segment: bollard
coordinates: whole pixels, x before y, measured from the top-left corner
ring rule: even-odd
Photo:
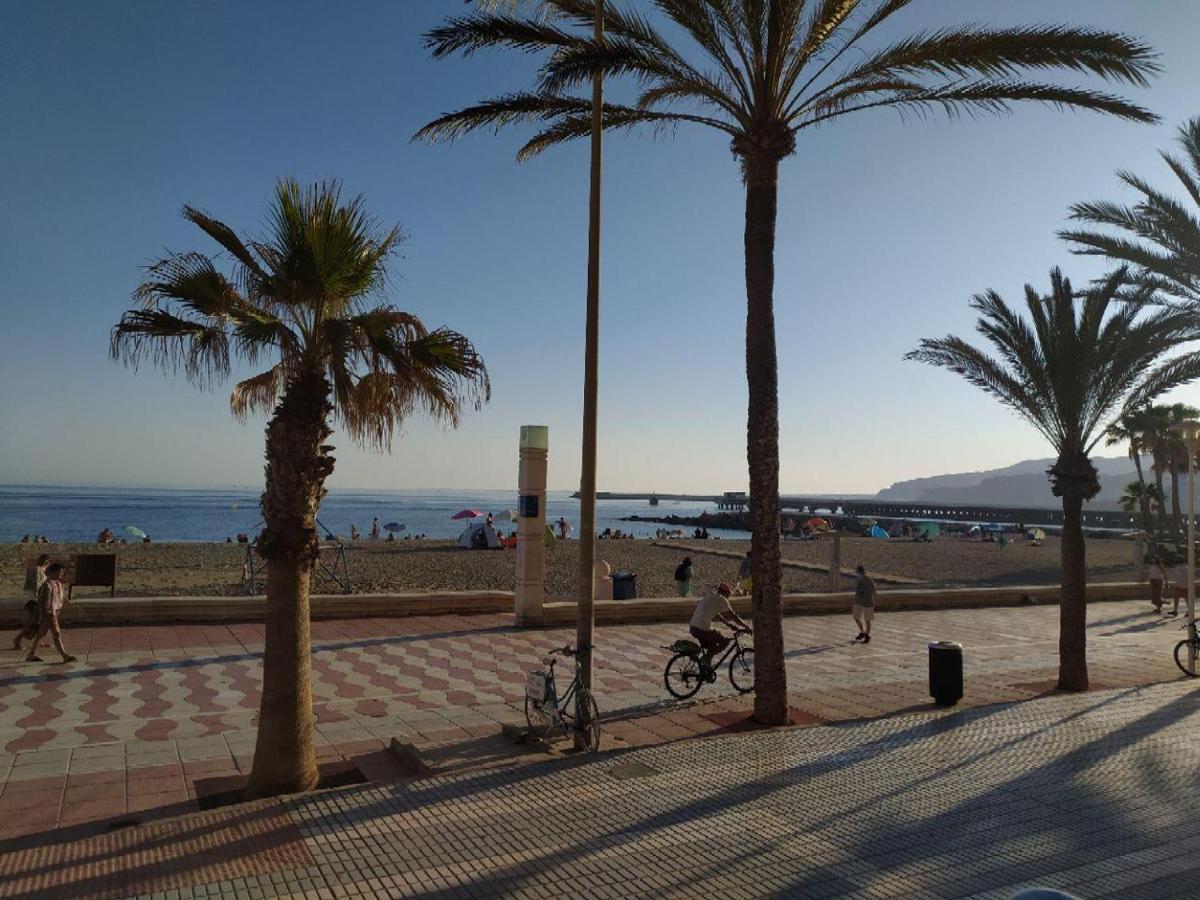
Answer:
[[[954,706],[963,695],[963,665],[961,644],[948,641],[939,641],[928,644],[929,658],[929,685],[930,695],[938,706]]]

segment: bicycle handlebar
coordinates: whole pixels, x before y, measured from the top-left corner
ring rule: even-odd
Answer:
[[[559,648],[554,648],[549,652],[553,655],[560,654],[569,657],[577,657],[582,650],[576,648],[569,644]],[[582,649],[588,650],[592,649],[591,647],[584,648]]]

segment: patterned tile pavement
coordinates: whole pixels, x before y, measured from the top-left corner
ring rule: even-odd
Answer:
[[[81,660],[71,665],[0,664],[0,840],[37,836],[44,842],[101,831],[116,820],[164,818],[195,810],[196,780],[249,772],[261,678],[261,625],[147,626],[72,630],[67,643]],[[523,673],[536,665],[544,650],[570,641],[568,630],[517,631],[505,615],[314,622],[314,699],[321,761],[350,760],[372,781],[394,780],[407,772],[384,748],[393,737],[432,751],[456,746],[460,761],[478,752],[473,741],[495,735],[504,723],[523,722]],[[956,638],[966,647],[967,706],[1028,698],[1047,690],[1055,674],[1057,607],[881,614],[870,646],[849,643],[855,630],[848,617],[797,617],[786,620],[789,682],[796,719],[804,724],[857,719],[928,708],[925,643],[931,639]],[[603,628],[598,634],[597,683],[607,747],[635,747],[722,732],[749,706],[749,698],[735,697],[725,677],[704,688],[694,703],[669,702],[660,680],[668,643],[683,632],[677,623]],[[1141,603],[1094,604],[1090,632],[1092,675],[1098,685],[1117,687],[1177,679],[1169,651],[1180,634],[1172,620],[1155,618]]]
[[[1194,826],[1194,790],[1199,762],[1200,695],[1189,682],[1046,698],[1025,702],[680,742],[559,762],[529,770],[497,769],[313,794],[183,817],[111,834],[0,854],[0,895],[19,898],[166,897],[697,897],[1009,898],[1019,888],[1043,884],[1090,898],[1193,898],[1200,869],[1200,834]]]

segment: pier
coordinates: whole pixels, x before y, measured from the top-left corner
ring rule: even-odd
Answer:
[[[809,495],[780,495],[780,508],[783,515],[828,515],[919,520],[928,520],[1052,526],[1062,525],[1062,509],[1050,502],[1043,507],[958,504],[929,501],[884,501],[869,497],[848,497]],[[597,500],[645,500],[652,506],[663,500],[708,503],[714,504],[721,510],[741,511],[749,507],[750,499],[746,492],[734,491],[720,494],[685,494],[597,492]],[[1140,527],[1137,514],[1114,509],[1089,509],[1085,506],[1081,521],[1085,527],[1121,530],[1134,530]]]

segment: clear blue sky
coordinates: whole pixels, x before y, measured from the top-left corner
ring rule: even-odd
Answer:
[[[258,228],[274,179],[339,177],[379,215],[411,231],[392,300],[430,323],[459,329],[475,340],[492,369],[494,401],[452,433],[413,419],[389,456],[360,452],[340,435],[333,486],[504,488],[515,484],[517,429],[524,422],[551,426],[551,486],[578,485],[587,162],[584,144],[561,149],[520,167],[513,160],[520,134],[476,135],[449,147],[411,144],[409,136],[431,117],[492,93],[526,85],[530,63],[508,54],[432,63],[418,44],[421,32],[464,6],[456,0],[352,2],[9,2],[0,3],[0,241],[0,483],[252,485],[261,481],[262,420],[239,426],[228,416],[227,391],[206,394],[147,368],[136,375],[107,360],[107,339],[147,261],[165,249],[209,249],[178,212],[186,201],[244,231]],[[781,368],[782,484],[785,490],[871,491],[903,477],[988,467],[1049,453],[1034,431],[948,373],[900,360],[920,337],[970,330],[969,295],[990,286],[1015,299],[1026,280],[1043,286],[1054,263],[1083,280],[1097,273],[1096,264],[1070,257],[1054,237],[1070,202],[1118,195],[1113,170],[1125,166],[1173,189],[1173,178],[1156,155],[1183,119],[1200,113],[1200,5],[1191,0],[1007,0],[920,0],[898,23],[915,28],[956,21],[1072,21],[1137,33],[1161,51],[1166,74],[1136,98],[1164,117],[1156,127],[1029,107],[1007,118],[903,123],[891,112],[867,113],[806,134],[782,171],[776,293]],[[745,486],[741,184],[723,138],[684,128],[673,141],[615,134],[606,140],[599,486],[619,490],[723,490]],[[1200,389],[1186,389],[1178,398],[1200,403]]]

